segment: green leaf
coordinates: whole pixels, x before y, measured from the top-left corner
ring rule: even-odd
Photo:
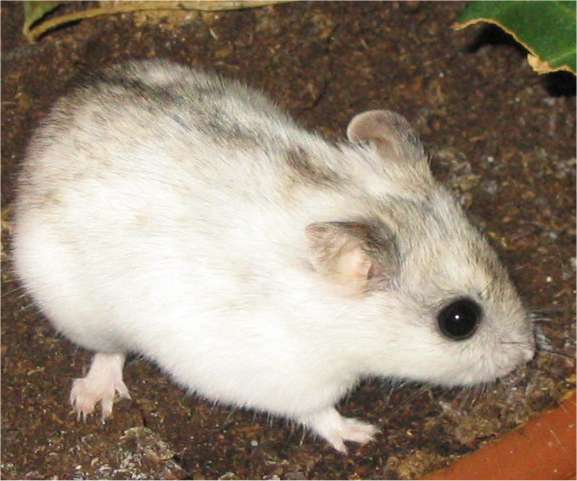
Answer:
[[[479,22],[486,22],[496,24],[511,35],[529,51],[529,64],[539,73],[545,73],[560,70],[572,71],[575,75],[576,67],[576,1],[474,1],[469,3],[455,25],[454,29],[461,29]]]
[[[86,19],[107,15],[112,15],[124,13],[151,10],[180,10],[203,11],[237,10],[241,9],[262,7],[270,5],[290,2],[295,0],[203,0],[171,1],[167,0],[155,1],[148,0],[144,1],[134,1],[125,0],[116,2],[101,2],[99,6],[71,12],[60,16],[56,16],[43,22],[40,21],[43,17],[64,2],[34,1],[24,1],[25,15],[25,22],[23,31],[30,42],[34,42],[46,32],[60,26]]]
[[[32,40],[30,33],[32,26],[46,15],[59,6],[63,2],[51,1],[25,1],[23,3],[25,19],[24,21],[23,32],[26,37],[30,40]]]

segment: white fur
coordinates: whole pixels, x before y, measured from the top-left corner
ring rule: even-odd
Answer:
[[[163,98],[147,103],[122,84],[104,81],[84,88],[61,102],[36,135],[25,162],[18,202],[14,241],[15,266],[21,280],[56,328],[75,343],[99,353],[139,353],[154,361],[180,384],[211,399],[252,408],[299,420],[343,450],[343,440],[367,441],[374,431],[342,419],[332,406],[365,375],[415,379],[449,385],[491,381],[533,354],[531,330],[519,300],[504,273],[485,269],[477,250],[494,261],[494,254],[469,224],[452,199],[423,172],[429,172],[420,159],[413,164],[388,161],[371,147],[350,144],[332,145],[300,128],[262,96],[234,82],[226,82],[164,62],[132,63],[114,71],[116,77],[136,79],[149,87],[151,95],[166,90],[183,101],[180,105]],[[343,221],[362,217],[376,217],[396,229],[402,265],[393,287],[356,296],[345,295],[312,268],[304,229],[312,222]],[[451,297],[467,294],[482,302],[488,317],[474,338],[461,344],[444,339],[435,327],[435,310]],[[283,152],[298,148],[317,163],[338,173],[342,181],[328,188],[295,178],[283,158]],[[437,215],[434,219],[419,209],[425,202]],[[502,345],[502,339],[518,341],[523,345]],[[494,294],[490,284],[500,285]]]

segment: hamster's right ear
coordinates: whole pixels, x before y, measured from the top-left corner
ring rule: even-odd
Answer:
[[[383,157],[388,158],[392,156],[399,160],[420,161],[427,161],[423,146],[418,136],[404,117],[392,111],[380,110],[373,110],[357,114],[350,122],[347,128],[347,135],[350,142],[369,142],[374,144],[379,152]]]
[[[305,228],[310,250],[310,260],[315,270],[329,280],[353,293],[364,293],[373,286],[384,286],[389,285],[397,273],[399,264],[396,245],[392,236],[377,235],[375,227],[365,223],[357,222],[321,222],[310,224]]]

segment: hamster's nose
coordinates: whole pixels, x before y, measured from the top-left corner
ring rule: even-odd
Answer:
[[[535,349],[533,348],[527,348],[522,351],[523,358],[525,362],[528,362],[532,360],[535,354]]]

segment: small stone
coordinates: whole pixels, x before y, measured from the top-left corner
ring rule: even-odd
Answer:
[[[221,480],[228,480],[235,479],[236,477],[235,473],[230,471],[228,472],[227,472],[218,478]]]
[[[547,233],[547,235],[548,237],[554,240],[558,239],[558,234],[556,232],[552,231],[551,231]]]
[[[484,183],[484,190],[488,193],[492,195],[496,194],[498,190],[498,182],[494,180],[489,180],[485,182]]]

